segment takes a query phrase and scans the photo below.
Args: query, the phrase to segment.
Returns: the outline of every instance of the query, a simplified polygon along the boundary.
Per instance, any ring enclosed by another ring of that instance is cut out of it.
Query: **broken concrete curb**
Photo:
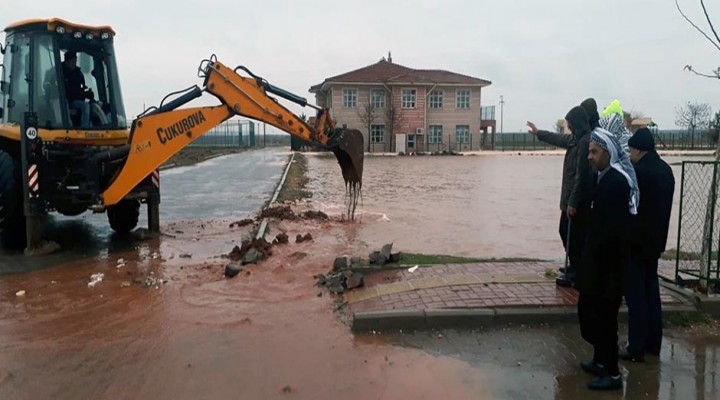
[[[508,324],[521,324],[564,323],[577,321],[577,308],[573,307],[534,307],[451,309],[436,309],[428,310],[408,309],[364,312],[354,312],[352,318],[352,331],[359,332],[391,330],[414,330],[452,328],[478,328],[484,326]],[[670,305],[663,307],[663,316],[696,312],[696,308],[690,305]],[[623,317],[627,315],[627,310],[624,306],[620,311],[619,315]]]

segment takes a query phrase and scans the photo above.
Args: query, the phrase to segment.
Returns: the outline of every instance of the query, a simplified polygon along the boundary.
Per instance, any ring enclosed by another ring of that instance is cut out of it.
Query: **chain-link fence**
[[[720,208],[718,204],[719,162],[707,162],[685,161],[682,165],[682,172],[677,251],[676,258],[676,280],[681,284],[684,274],[699,279],[703,284],[714,285],[720,282],[720,261],[718,250],[720,246]]]

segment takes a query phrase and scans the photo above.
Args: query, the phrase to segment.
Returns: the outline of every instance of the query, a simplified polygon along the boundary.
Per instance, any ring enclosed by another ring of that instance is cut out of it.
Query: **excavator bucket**
[[[362,185],[362,179],[364,155],[364,143],[362,134],[360,131],[352,129],[336,129],[329,139],[328,144],[336,157],[340,166],[346,186],[356,186],[359,190]]]
[[[360,131],[349,129],[336,129],[328,141],[328,145],[336,157],[341,168],[346,187],[346,209],[347,217],[354,220],[356,206],[361,195],[364,152],[364,144],[363,137]]]

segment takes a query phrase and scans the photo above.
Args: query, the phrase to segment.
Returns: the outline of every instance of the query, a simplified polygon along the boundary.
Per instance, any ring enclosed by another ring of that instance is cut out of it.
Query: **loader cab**
[[[38,127],[53,130],[79,130],[81,123],[81,110],[73,106],[69,100],[64,59],[67,52],[77,53],[77,67],[81,72],[87,87],[92,90],[93,96],[84,100],[89,106],[90,125],[83,130],[104,130],[127,129],[127,122],[119,82],[113,43],[114,32],[109,26],[90,26],[74,24],[61,19],[50,19],[22,21],[8,26],[5,30],[6,35],[3,49],[2,74],[0,85],[0,122],[6,124],[20,124],[26,111],[32,109],[38,114]]]

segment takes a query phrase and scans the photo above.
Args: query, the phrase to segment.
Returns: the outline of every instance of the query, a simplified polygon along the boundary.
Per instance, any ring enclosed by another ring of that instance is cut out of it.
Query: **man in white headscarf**
[[[599,126],[617,137],[624,152],[629,156],[629,151],[628,140],[632,137],[632,133],[626,127],[624,118],[625,114],[618,100],[615,99],[605,108],[599,121]]]
[[[581,362],[582,369],[597,376],[586,385],[593,390],[613,390],[622,388],[622,379],[619,372],[618,359],[618,313],[624,291],[623,277],[630,260],[630,243],[628,235],[631,224],[631,215],[636,214],[639,196],[634,170],[627,156],[623,151],[617,137],[601,128],[596,128],[591,134],[588,159],[595,174],[595,186],[588,224],[587,238],[581,265],[577,272],[576,287],[579,291],[578,314],[582,337],[594,347],[593,360]]]

